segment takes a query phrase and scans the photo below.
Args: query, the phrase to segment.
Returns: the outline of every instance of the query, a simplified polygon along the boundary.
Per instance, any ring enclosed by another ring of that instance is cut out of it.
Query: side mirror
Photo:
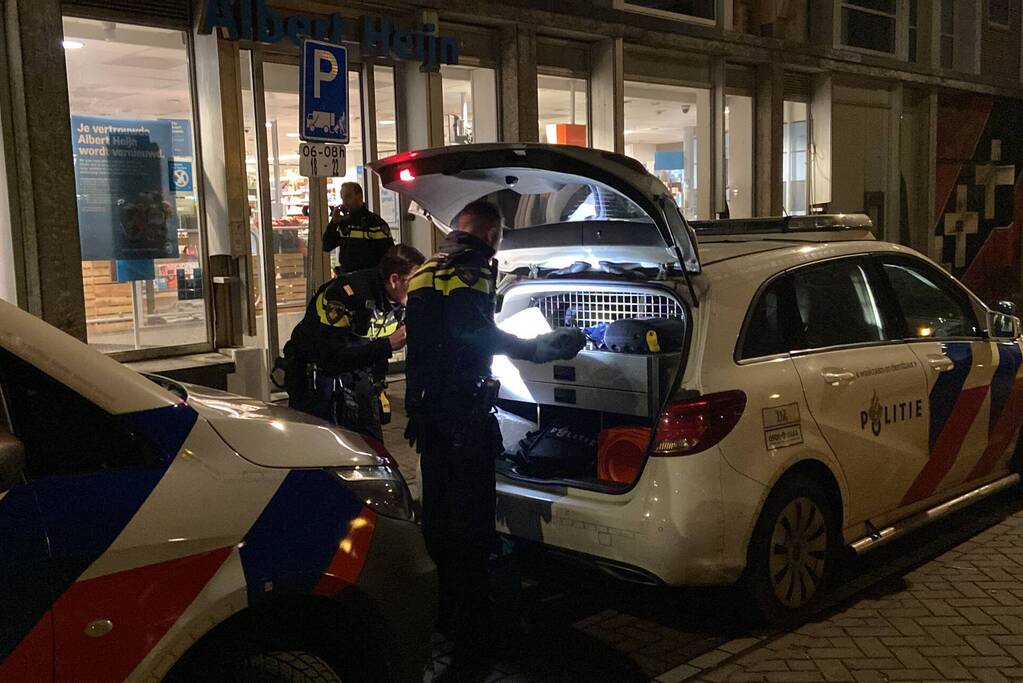
[[[994,303],[991,310],[1009,316],[1017,316],[1017,308],[1014,302],[1002,300]]]
[[[24,479],[24,471],[26,463],[24,446],[21,441],[0,426],[0,492],[5,492]]]
[[[1021,333],[1021,323],[1019,318],[1013,315],[995,311],[989,311],[988,320],[989,335],[993,338],[1008,339],[1015,339],[1020,337]]]

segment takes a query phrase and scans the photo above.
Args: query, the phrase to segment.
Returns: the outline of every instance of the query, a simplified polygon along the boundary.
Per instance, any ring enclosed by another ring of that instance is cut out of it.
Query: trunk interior
[[[638,279],[639,272],[592,272],[585,268],[576,274],[566,268],[544,277],[519,278],[501,286],[502,300],[496,319],[501,328],[526,339],[565,326],[584,329],[588,339],[586,348],[574,359],[539,365],[497,356],[492,371],[501,382],[498,415],[505,451],[496,464],[499,474],[527,482],[618,492],[630,489],[639,477],[651,448],[654,427],[665,402],[681,376],[689,341],[689,309],[669,282]]]

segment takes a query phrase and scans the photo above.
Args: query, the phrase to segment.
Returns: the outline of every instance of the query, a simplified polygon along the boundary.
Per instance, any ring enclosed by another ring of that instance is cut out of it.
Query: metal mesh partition
[[[533,298],[533,303],[543,314],[552,328],[569,327],[587,327],[604,322],[608,323],[623,319],[660,317],[683,318],[683,310],[680,304],[670,296],[640,292],[623,292],[594,290],[562,293]]]

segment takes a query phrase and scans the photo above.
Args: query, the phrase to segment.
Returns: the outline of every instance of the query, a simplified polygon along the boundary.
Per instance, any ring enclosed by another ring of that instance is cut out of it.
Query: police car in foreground
[[[684,332],[672,348],[662,342],[640,354],[618,352],[596,341],[573,361],[537,366],[497,358],[493,371],[502,381],[499,409],[506,444],[497,487],[499,530],[581,556],[622,577],[653,583],[703,585],[743,582],[763,615],[776,621],[798,618],[810,611],[840,547],[864,551],[1018,480],[1017,441],[1023,413],[1023,366],[1018,321],[1007,306],[995,313],[935,264],[912,249],[872,239],[869,218],[851,215],[686,224],[667,189],[635,160],[603,151],[509,143],[404,153],[373,164],[386,187],[407,194],[443,230],[468,201],[486,197],[501,207],[506,220],[498,319],[505,329],[525,335],[568,324],[592,330],[622,320],[671,322]],[[542,467],[528,466],[530,454],[513,453],[545,426],[558,425],[550,437],[597,433],[595,458],[586,463],[571,443],[544,453]],[[573,456],[560,469],[556,453]]]
[[[436,609],[435,571],[411,514],[407,487],[380,446],[292,411],[222,393],[144,377],[13,306],[0,302],[0,641],[0,681],[247,680],[319,683],[342,680],[421,681]]]

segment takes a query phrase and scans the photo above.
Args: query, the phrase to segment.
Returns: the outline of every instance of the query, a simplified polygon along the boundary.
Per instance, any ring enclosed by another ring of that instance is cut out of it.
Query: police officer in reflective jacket
[[[377,214],[373,212],[366,206],[361,186],[353,182],[345,182],[341,189],[342,206],[335,208],[323,236],[323,251],[330,252],[339,247],[339,272],[346,273],[377,267],[383,256],[394,244],[388,224]]]
[[[497,391],[496,381],[488,376],[495,353],[539,363],[574,357],[586,342],[581,329],[562,329],[528,341],[499,330],[494,321],[497,262],[493,259],[502,237],[502,218],[496,206],[481,200],[468,204],[455,219],[455,228],[436,253],[411,278],[406,319],[408,338],[406,408],[410,418],[406,435],[421,454],[423,530],[428,549],[438,567],[441,596],[441,626],[450,628],[457,642],[471,643],[486,622],[489,605],[487,563],[495,542],[495,459],[502,450],[501,434],[493,409]]]
[[[398,245],[387,251],[377,267],[339,276],[321,286],[309,303],[303,320],[297,325],[284,349],[285,381],[291,407],[382,440],[381,417],[381,397],[388,360],[393,352],[405,346],[406,332],[403,321],[410,276],[425,260],[422,254],[410,246]]]

